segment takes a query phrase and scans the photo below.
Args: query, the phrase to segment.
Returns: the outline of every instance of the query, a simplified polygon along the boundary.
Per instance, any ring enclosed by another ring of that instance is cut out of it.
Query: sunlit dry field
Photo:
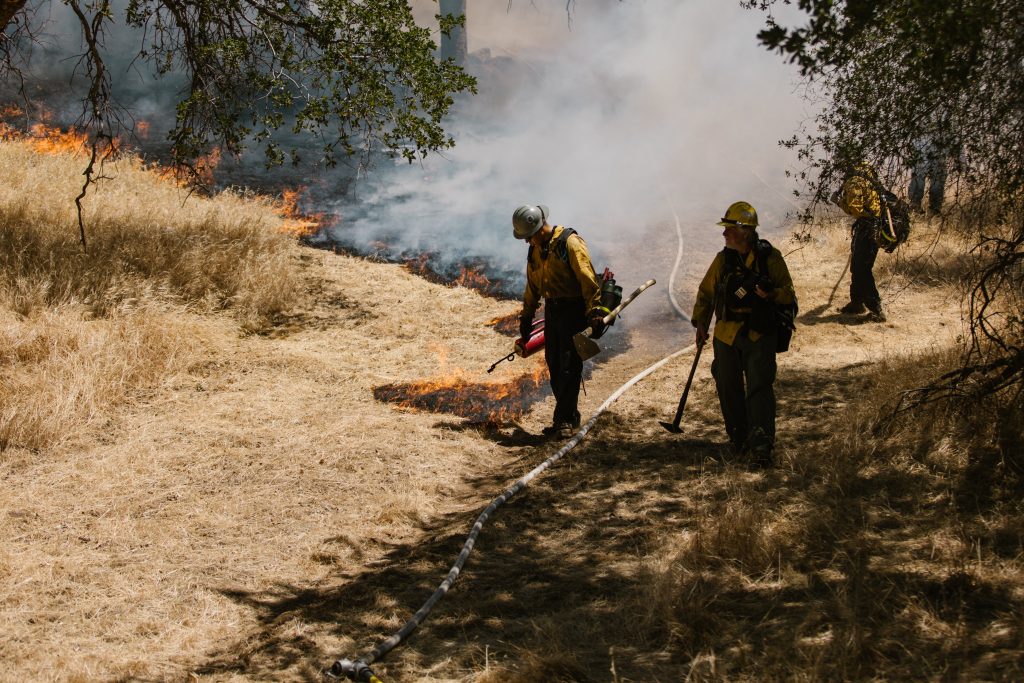
[[[4,233],[35,247],[6,255],[0,336],[0,477],[0,680],[315,680],[336,657],[358,657],[403,625],[447,574],[476,515],[507,486],[559,448],[536,437],[551,415],[545,394],[489,422],[479,409],[455,409],[450,393],[431,410],[406,408],[375,398],[381,387],[457,387],[465,399],[534,382],[541,358],[520,359],[483,372],[512,345],[491,323],[518,305],[421,279],[404,268],[301,247],[283,235],[274,207],[233,197],[182,202],[176,186],[134,214],[132,201],[96,194],[97,204],[116,203],[117,228],[104,269],[121,275],[82,291],[26,253],[75,252],[76,226],[69,210],[36,217],[26,201],[3,195]],[[947,363],[961,329],[957,275],[963,260],[960,246],[920,225],[904,251],[879,258],[877,273],[890,323],[865,323],[837,315],[847,288],[845,223],[828,223],[808,243],[774,236],[794,275],[803,313],[792,349],[780,358],[778,468],[756,472],[728,454],[710,374],[710,354],[701,358],[680,436],[669,435],[657,423],[672,416],[693,356],[684,355],[638,384],[611,406],[579,446],[498,512],[483,532],[457,584],[413,637],[374,668],[385,681],[596,681],[929,679],[1012,680],[1024,675],[1021,499],[1003,491],[1006,462],[981,421],[946,430],[960,419],[937,408],[882,430],[885,405]],[[623,320],[621,352],[593,367],[580,405],[585,419],[626,380],[692,340],[688,324],[671,311],[662,282],[644,305],[664,312]],[[175,258],[175,247],[204,239],[203,261]],[[195,297],[186,283],[216,271],[226,275]],[[236,211],[246,212],[223,240],[208,237]],[[687,301],[702,266],[681,277],[679,297]],[[236,285],[226,274],[272,262],[273,274],[252,270]],[[138,188],[159,186],[139,169]],[[186,237],[157,240],[160,230]],[[132,259],[117,249],[137,244]]]

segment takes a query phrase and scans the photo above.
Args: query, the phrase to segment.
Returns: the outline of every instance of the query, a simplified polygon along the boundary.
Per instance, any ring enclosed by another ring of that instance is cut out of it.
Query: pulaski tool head
[[[660,425],[670,432],[676,434],[682,433],[683,430],[676,424],[669,422],[663,421],[659,421]]]
[[[582,360],[587,360],[598,354],[601,350],[598,344],[583,332],[574,336],[573,342],[577,352]]]
[[[592,327],[588,327],[575,335],[573,339],[574,346],[581,359],[585,361],[599,353],[601,349],[594,340],[590,338],[590,334],[594,331]],[[620,302],[619,305],[603,318],[603,324],[607,326],[619,315],[621,311],[641,293],[648,288],[657,282],[653,279],[649,279],[639,287],[628,297]]]

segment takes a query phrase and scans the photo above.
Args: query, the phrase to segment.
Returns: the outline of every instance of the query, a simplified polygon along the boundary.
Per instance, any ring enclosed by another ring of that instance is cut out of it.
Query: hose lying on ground
[[[627,390],[638,382],[677,357],[694,350],[696,345],[690,345],[663,358],[629,380],[606,399],[574,436],[553,455],[518,480],[490,503],[476,520],[457,559],[444,580],[424,604],[401,629],[379,644],[363,659],[356,661],[342,659],[334,662],[328,673],[334,677],[346,677],[352,680],[379,683],[369,666],[380,659],[407,638],[424,620],[437,602],[441,600],[458,577],[465,562],[472,550],[478,535],[492,514],[503,504],[522,490],[535,478],[555,463],[581,442],[603,412]]]
[[[328,674],[335,678],[346,677],[352,680],[370,683],[380,683],[370,668],[370,664],[376,662],[406,639],[423,621],[435,605],[441,600],[458,577],[465,562],[474,547],[476,539],[484,525],[497,508],[513,497],[533,480],[581,442],[603,412],[629,388],[673,359],[695,349],[696,345],[690,345],[665,357],[632,378],[607,398],[593,415],[565,445],[549,458],[518,480],[490,503],[476,520],[457,559],[444,580],[423,605],[402,628],[376,646],[365,658],[357,661],[342,659],[333,663]],[[667,201],[673,214],[678,241],[677,256],[670,277],[668,291],[670,303],[678,315],[685,319],[689,318],[674,296],[676,274],[682,261],[683,249],[683,240],[680,220],[671,203]]]

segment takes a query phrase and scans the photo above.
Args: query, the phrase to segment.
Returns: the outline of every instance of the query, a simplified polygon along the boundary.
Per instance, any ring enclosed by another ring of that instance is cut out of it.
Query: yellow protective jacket
[[[586,311],[590,311],[598,304],[600,296],[600,285],[591,262],[585,242],[578,234],[571,235],[566,242],[568,258],[568,265],[555,253],[554,244],[565,227],[554,226],[548,249],[531,248],[528,259],[526,277],[527,281],[523,297],[523,314],[532,316],[540,304],[540,298],[582,297],[586,305]]]
[[[861,175],[853,175],[847,178],[844,182],[837,199],[838,206],[846,213],[854,218],[877,217],[880,213],[881,203],[879,195],[875,188],[874,183],[868,178]]]
[[[723,311],[724,303],[716,301],[716,292],[726,273],[726,255],[724,250],[717,254],[699,286],[691,319],[694,326],[710,327],[712,315],[716,313],[716,303],[719,311]],[[795,292],[788,268],[780,251],[773,246],[765,261],[768,272],[767,276],[774,286],[767,299],[779,304],[789,304],[795,300]],[[716,319],[714,330],[714,338],[731,346],[745,322],[739,320]],[[758,259],[754,248],[746,256],[743,262],[748,269],[759,273]],[[753,342],[763,335],[750,329],[747,334]],[[750,308],[744,309],[729,309],[738,314],[749,314]]]

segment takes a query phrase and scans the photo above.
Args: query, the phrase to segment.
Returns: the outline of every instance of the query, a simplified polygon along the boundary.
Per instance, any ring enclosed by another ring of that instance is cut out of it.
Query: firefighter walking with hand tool
[[[573,343],[573,336],[590,325],[594,339],[600,337],[606,328],[602,318],[610,312],[600,304],[601,286],[593,267],[586,244],[574,229],[548,224],[549,209],[542,205],[524,205],[515,210],[512,221],[514,238],[529,242],[523,305],[520,320],[520,341],[524,348],[531,335],[534,315],[543,297],[545,309],[544,331],[545,337],[545,358],[556,404],[552,424],[543,430],[544,435],[569,438],[580,424],[580,414],[577,410],[583,363]]]
[[[717,254],[699,286],[691,320],[696,330],[696,343],[701,346],[708,338],[711,319],[715,315],[712,371],[727,432],[735,452],[739,455],[749,455],[753,465],[761,467],[771,466],[775,437],[775,405],[776,352],[788,348],[790,328],[780,310],[783,306],[791,309],[796,300],[792,280],[782,254],[767,241],[759,239],[757,212],[747,202],[736,202],[729,207],[718,225],[724,227],[725,248]]]

